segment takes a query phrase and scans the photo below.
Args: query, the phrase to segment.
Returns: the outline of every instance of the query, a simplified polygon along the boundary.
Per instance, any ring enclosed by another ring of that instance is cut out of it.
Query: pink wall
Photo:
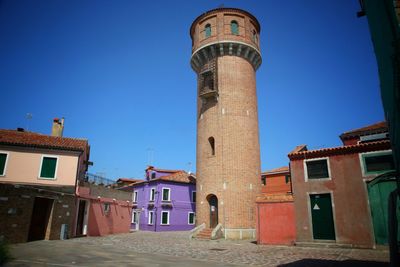
[[[262,203],[257,203],[257,240],[258,244],[269,244],[292,245],[296,238],[296,232],[294,211],[294,207],[293,202],[264,202]]]
[[[110,234],[124,233],[128,233],[130,231],[131,221],[131,208],[129,205],[123,204],[119,202],[113,202],[112,199],[108,200],[100,200],[102,201],[91,199],[90,204],[88,222],[88,236],[102,236]],[[110,210],[108,213],[104,213],[103,206],[105,202],[110,202]]]

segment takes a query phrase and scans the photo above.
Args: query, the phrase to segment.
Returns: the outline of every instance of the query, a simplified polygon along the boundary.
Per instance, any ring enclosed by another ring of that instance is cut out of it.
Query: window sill
[[[307,177],[306,182],[311,181],[325,181],[332,180],[332,178],[330,177],[326,177],[328,178],[308,178]]]
[[[39,180],[57,180],[57,178],[56,177],[52,178],[46,177],[38,177]]]
[[[170,226],[170,224],[159,224],[162,226]]]

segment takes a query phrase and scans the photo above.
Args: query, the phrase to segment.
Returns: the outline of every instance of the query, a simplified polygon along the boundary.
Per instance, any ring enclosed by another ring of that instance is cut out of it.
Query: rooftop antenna
[[[27,121],[26,124],[26,129],[28,132],[29,127],[29,123],[33,116],[33,114],[31,113],[26,113],[26,116],[25,117]]]
[[[188,167],[188,173],[191,174],[191,167],[192,163],[190,162],[187,163]]]
[[[152,148],[147,148],[147,158],[148,160],[147,165],[152,166],[153,166],[154,156],[154,149]]]

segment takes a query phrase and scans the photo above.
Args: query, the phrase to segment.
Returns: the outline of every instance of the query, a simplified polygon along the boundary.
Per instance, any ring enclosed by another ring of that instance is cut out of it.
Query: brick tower
[[[213,228],[222,223],[224,238],[235,239],[255,238],[255,198],[260,190],[260,155],[255,72],[261,63],[261,55],[259,49],[259,41],[260,25],[256,18],[246,11],[234,8],[219,8],[208,11],[196,18],[189,29],[192,40],[192,48],[191,65],[197,76],[198,85],[197,114],[197,196],[196,211],[197,225],[205,223],[207,227]]]

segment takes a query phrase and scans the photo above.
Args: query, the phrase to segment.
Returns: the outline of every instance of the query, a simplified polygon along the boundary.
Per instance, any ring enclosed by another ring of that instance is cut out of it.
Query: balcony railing
[[[99,185],[111,185],[115,184],[115,180],[109,179],[105,177],[89,173],[86,173],[85,177],[85,181],[91,183]]]

